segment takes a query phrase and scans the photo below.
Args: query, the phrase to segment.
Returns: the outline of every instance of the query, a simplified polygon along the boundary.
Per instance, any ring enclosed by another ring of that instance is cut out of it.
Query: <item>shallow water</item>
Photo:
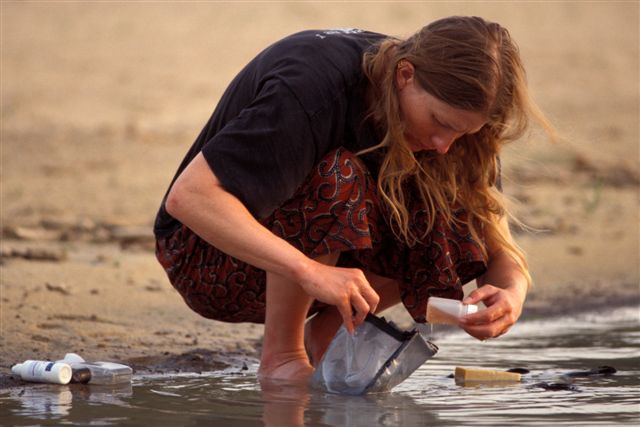
[[[635,307],[618,309],[604,314],[539,321],[520,322],[505,338],[480,343],[462,333],[443,333],[437,329],[434,341],[440,346],[440,352],[390,393],[359,397],[334,395],[303,389],[273,385],[261,388],[255,376],[255,365],[246,370],[232,369],[214,373],[165,376],[135,376],[132,384],[125,387],[39,385],[0,391],[0,424],[15,426],[37,425],[220,426],[406,426],[524,425],[541,426],[561,425],[582,426],[640,425],[640,309]],[[456,366],[481,367],[496,369],[523,367],[530,370],[521,383],[496,386],[485,384],[467,387],[458,385],[449,376]],[[613,366],[619,371],[614,375],[573,378],[566,373],[594,368],[603,365]]]

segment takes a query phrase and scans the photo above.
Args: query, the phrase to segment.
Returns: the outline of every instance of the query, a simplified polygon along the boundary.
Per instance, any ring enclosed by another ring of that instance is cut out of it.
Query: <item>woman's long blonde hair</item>
[[[495,187],[499,174],[498,156],[502,146],[523,136],[532,118],[552,136],[554,130],[529,95],[524,68],[517,47],[505,28],[477,17],[450,17],[433,22],[406,40],[386,39],[373,51],[365,55],[363,67],[370,84],[370,116],[384,135],[382,142],[371,150],[384,146],[387,150],[378,175],[378,190],[390,213],[390,221],[395,234],[411,245],[425,236],[413,236],[410,227],[410,216],[402,186],[413,179],[428,214],[427,234],[433,229],[437,212],[449,223],[456,221],[451,211],[455,205],[467,210],[467,225],[475,241],[491,243],[509,253],[521,268],[530,284],[531,280],[524,254],[497,224],[508,213],[504,197]],[[413,153],[405,138],[397,93],[396,70],[401,60],[414,64],[416,80],[426,91],[453,107],[485,114],[489,122],[477,133],[463,136],[454,143],[447,154],[434,156],[429,153]],[[486,246],[482,247],[484,255],[488,256]]]

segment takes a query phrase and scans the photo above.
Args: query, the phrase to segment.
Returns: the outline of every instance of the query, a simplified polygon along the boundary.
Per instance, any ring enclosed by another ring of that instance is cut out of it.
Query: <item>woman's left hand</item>
[[[480,340],[484,340],[500,336],[507,332],[518,319],[521,315],[526,294],[519,286],[514,286],[502,288],[489,284],[485,284],[474,291],[466,298],[462,302],[466,304],[476,304],[479,302],[483,302],[487,309],[462,317],[459,322],[460,327],[472,336]]]
[[[472,292],[463,300],[463,304],[476,304],[482,301],[487,309],[462,317],[459,322],[459,326],[472,336],[480,340],[498,337],[506,333],[520,317],[529,287],[529,278],[511,255],[497,245],[489,245],[489,258],[486,272],[476,280],[479,288]],[[512,241],[506,217],[503,217],[500,221],[499,227],[501,227],[508,241]]]

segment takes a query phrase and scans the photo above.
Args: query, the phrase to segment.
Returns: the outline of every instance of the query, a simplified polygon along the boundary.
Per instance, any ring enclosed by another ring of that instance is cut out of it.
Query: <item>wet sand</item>
[[[229,364],[238,365],[257,356],[262,330],[260,325],[226,324],[201,318],[189,310],[171,286],[153,256],[152,222],[160,200],[180,160],[204,124],[228,82],[251,57],[276,39],[301,29],[358,27],[404,37],[435,18],[455,14],[476,14],[507,25],[520,46],[535,96],[565,139],[550,145],[538,131],[508,149],[503,158],[505,191],[514,201],[514,212],[535,231],[515,230],[517,239],[529,255],[534,282],[523,318],[532,318],[640,302],[640,194],[638,2],[414,3],[220,3],[92,3],[2,2],[2,142],[0,319],[1,323],[0,386],[12,384],[7,374],[12,363],[28,359],[58,359],[71,350],[89,359],[127,362],[139,371],[210,370]],[[391,314],[403,320],[402,309]]]

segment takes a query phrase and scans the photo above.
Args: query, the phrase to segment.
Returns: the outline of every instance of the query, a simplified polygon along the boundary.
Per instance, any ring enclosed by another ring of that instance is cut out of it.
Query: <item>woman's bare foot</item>
[[[262,358],[258,374],[259,380],[269,380],[284,381],[292,383],[307,383],[313,374],[314,369],[309,362],[307,355],[303,352],[299,354],[272,355]]]

